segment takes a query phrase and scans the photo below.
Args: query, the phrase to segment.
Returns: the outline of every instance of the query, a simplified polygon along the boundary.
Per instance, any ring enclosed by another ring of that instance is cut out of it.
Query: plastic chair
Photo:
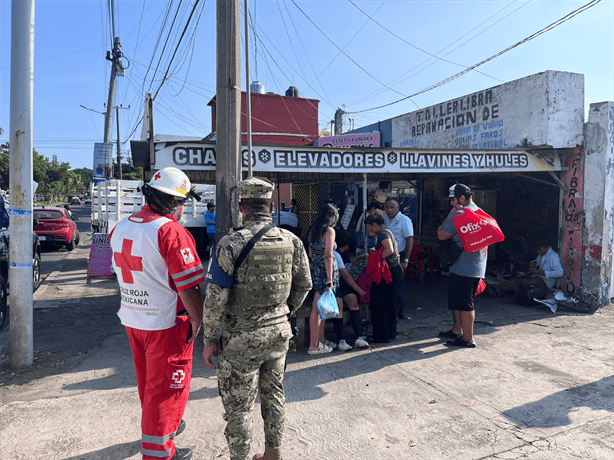
[[[434,279],[434,260],[432,248],[425,248],[421,243],[414,243],[411,254],[408,260],[408,265],[405,274],[405,278],[412,278],[415,276],[414,265],[418,266],[420,282],[423,283],[425,268],[427,260],[429,261],[430,277]]]

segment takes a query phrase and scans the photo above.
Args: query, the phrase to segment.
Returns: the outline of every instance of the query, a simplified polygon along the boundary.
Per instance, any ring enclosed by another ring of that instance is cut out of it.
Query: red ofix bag
[[[504,236],[496,220],[481,209],[474,211],[464,206],[464,212],[453,217],[453,222],[463,245],[465,252],[472,253],[493,244],[504,240]]]

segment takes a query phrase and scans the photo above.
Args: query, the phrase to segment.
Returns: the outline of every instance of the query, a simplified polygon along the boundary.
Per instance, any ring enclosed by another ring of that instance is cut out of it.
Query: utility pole
[[[246,110],[248,157],[248,177],[252,177],[253,173],[252,168],[252,138],[251,115],[251,90],[250,77],[249,54],[249,17],[248,0],[244,0],[245,37],[246,75]]]
[[[106,59],[112,62],[112,69],[110,79],[108,101],[106,105],[105,126],[103,143],[109,143],[112,123],[112,110],[114,106],[115,80],[117,76],[124,76],[125,74],[122,64],[121,57],[122,57],[120,37],[114,37],[114,47],[112,51],[107,53]]]
[[[241,104],[240,47],[240,0],[219,0],[216,5],[217,10],[216,91],[216,195],[218,212],[216,230],[220,238],[226,234],[231,227],[239,225],[237,182],[241,177],[241,169],[240,153],[241,147],[240,108]]]
[[[10,82],[10,155],[9,165],[10,181],[9,187],[11,202],[11,206],[9,211],[11,236],[9,251],[9,270],[8,277],[11,288],[10,329],[10,363],[12,368],[21,368],[29,366],[33,363],[33,272],[32,236],[33,214],[32,207],[33,183],[33,108],[35,2],[34,0],[11,0],[11,59]]]
[[[341,135],[343,132],[343,116],[344,112],[342,109],[338,108],[335,113],[334,124],[334,135]]]
[[[121,151],[120,136],[119,113],[120,109],[130,110],[130,106],[125,108],[121,105],[119,106],[115,106],[116,112],[117,137],[117,159],[119,172],[118,177],[119,180],[122,180],[122,172]]]

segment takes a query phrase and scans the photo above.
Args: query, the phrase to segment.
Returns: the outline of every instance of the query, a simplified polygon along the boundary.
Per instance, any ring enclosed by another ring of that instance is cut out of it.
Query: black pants
[[[374,283],[371,287],[371,298],[370,302],[371,316],[373,328],[373,339],[377,342],[383,342],[394,339],[397,333],[396,328],[396,307],[398,303],[398,284],[403,281],[403,268],[399,265],[391,269],[392,282],[387,285],[383,279],[379,285]]]

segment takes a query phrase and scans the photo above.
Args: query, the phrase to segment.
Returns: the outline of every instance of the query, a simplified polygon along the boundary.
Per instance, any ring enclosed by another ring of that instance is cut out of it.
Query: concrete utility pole
[[[241,103],[240,50],[240,0],[217,0],[217,7],[216,109],[216,193],[218,213],[216,215],[217,222],[216,229],[220,238],[226,234],[230,228],[240,224],[240,215],[238,211],[238,195],[236,185],[241,178],[241,169],[240,152],[241,148],[240,107]]]
[[[32,236],[33,214],[32,208],[33,188],[33,120],[34,42],[35,6],[34,0],[11,0],[11,60],[10,133],[10,183],[9,188],[11,204],[9,212],[10,217],[9,282],[11,288],[10,305],[10,367],[19,368],[30,366],[33,362],[33,269]]]
[[[252,177],[253,173],[252,168],[252,138],[251,115],[251,91],[250,76],[249,53],[249,17],[248,0],[244,0],[245,37],[246,75],[246,110],[248,157],[248,177]]]
[[[112,123],[112,112],[114,105],[115,82],[116,76],[124,76],[124,70],[121,63],[121,55],[122,57],[120,38],[115,36],[114,43],[114,47],[112,52],[107,52],[106,59],[112,62],[112,69],[110,79],[108,101],[106,107],[104,136],[103,143],[109,143]]]
[[[117,179],[122,180],[122,173],[121,150],[120,137],[119,114],[120,109],[130,110],[130,106],[124,109],[122,105],[118,106],[115,106],[116,112],[117,137],[117,158],[119,174]]]

